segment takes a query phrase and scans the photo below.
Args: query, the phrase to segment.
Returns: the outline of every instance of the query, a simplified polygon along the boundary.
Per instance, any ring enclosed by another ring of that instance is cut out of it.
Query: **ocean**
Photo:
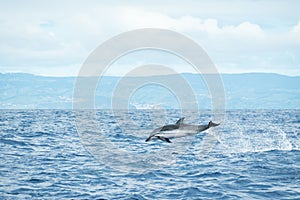
[[[183,113],[178,110],[168,110],[162,113],[152,110],[111,111],[107,110],[0,110],[0,195],[1,199],[300,199],[300,110],[228,110],[220,126],[212,128],[203,133],[188,137],[172,139],[172,143],[167,143],[160,140],[145,142],[152,130],[164,124],[173,123],[180,117],[185,117],[185,123],[194,124],[205,124],[212,120],[212,116],[209,110],[197,112],[187,111]],[[89,117],[92,112],[95,117],[92,121]]]

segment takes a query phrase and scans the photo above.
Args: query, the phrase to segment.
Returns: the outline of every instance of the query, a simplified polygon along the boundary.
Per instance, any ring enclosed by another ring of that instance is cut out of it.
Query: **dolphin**
[[[170,139],[172,138],[176,138],[181,137],[194,135],[198,133],[206,130],[212,127],[218,126],[220,124],[214,123],[211,121],[206,125],[190,125],[186,124],[183,122],[185,118],[183,117],[178,120],[175,124],[166,125],[155,129],[151,132],[150,136],[145,140],[147,142],[153,139],[159,139],[166,142],[171,143]]]

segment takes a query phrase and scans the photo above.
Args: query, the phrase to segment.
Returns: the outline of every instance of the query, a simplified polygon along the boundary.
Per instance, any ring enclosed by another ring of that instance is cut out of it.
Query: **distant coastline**
[[[241,74],[221,74],[224,86],[226,97],[226,109],[300,109],[300,76],[292,76],[270,73],[243,73]],[[23,73],[0,73],[0,109],[72,109],[72,98],[76,77],[63,77],[41,76]],[[133,100],[138,107],[146,107],[155,108],[159,103],[159,107],[169,109],[176,109],[174,100],[176,100],[162,90],[157,89],[154,87],[144,88],[145,92],[138,95]],[[98,86],[95,96],[96,108],[101,109],[110,109],[111,103],[112,93],[116,84],[121,77],[115,76],[105,76],[101,78],[101,85]],[[200,108],[206,109],[210,109],[211,100],[205,83],[198,74],[184,73],[180,75],[185,78],[195,93]],[[163,78],[168,79],[171,75],[163,75]],[[120,102],[127,99],[120,98]],[[152,92],[147,92],[148,88]],[[130,77],[133,79],[139,77]]]

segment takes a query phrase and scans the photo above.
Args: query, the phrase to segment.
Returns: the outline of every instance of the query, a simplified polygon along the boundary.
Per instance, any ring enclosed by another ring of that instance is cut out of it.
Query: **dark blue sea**
[[[183,114],[177,110],[168,110],[163,113],[152,110],[111,111],[107,110],[80,110],[76,111],[68,110],[0,110],[0,199],[300,199],[300,110],[232,110],[226,111],[225,119],[220,126],[212,128],[207,131],[194,136],[172,139],[172,143],[167,143],[160,140],[145,142],[151,131],[161,125],[176,122]],[[213,118],[208,110],[197,113],[189,110],[184,113],[185,123],[194,124],[206,124]]]

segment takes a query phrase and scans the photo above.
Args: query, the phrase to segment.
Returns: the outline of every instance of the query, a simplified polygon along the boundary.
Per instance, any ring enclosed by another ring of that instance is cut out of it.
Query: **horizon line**
[[[63,76],[57,75],[50,75],[38,74],[22,72],[0,72],[0,75],[18,75],[16,74],[23,75],[28,75],[40,77],[62,78],[72,78],[85,77],[83,78],[92,77],[99,77],[97,76],[76,76],[72,75],[68,76],[62,75]],[[247,72],[227,73],[217,73],[220,75],[237,75],[256,74],[263,74],[268,75],[266,74],[273,75],[277,75],[291,77],[300,77],[300,75],[290,75],[273,72],[258,72],[252,71],[254,72]],[[126,77],[138,77],[157,76],[169,76],[178,74],[183,75],[216,75],[212,73],[203,73],[203,74],[188,72],[181,72],[183,73],[164,74],[153,74],[149,75],[143,74],[132,76],[133,75]],[[115,77],[117,78],[127,76],[125,75],[115,75],[111,74],[113,75],[105,75],[101,77]]]

